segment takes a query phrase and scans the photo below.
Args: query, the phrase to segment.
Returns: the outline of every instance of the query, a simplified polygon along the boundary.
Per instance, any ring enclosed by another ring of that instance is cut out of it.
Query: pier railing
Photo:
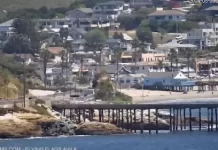
[[[150,134],[153,130],[157,133],[161,130],[168,130],[172,132],[184,130],[188,130],[190,131],[207,129],[208,132],[214,131],[218,131],[218,117],[217,115],[218,103],[207,103],[187,104],[181,103],[183,104],[90,104],[80,104],[54,105],[53,109],[60,112],[71,119],[76,120],[80,123],[85,121],[87,118],[91,121],[107,122],[115,124],[124,130],[137,132],[138,130],[142,133],[147,130]]]

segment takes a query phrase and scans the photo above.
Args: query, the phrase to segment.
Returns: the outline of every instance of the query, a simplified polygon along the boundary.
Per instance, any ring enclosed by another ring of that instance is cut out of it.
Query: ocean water
[[[103,136],[74,136],[70,137],[44,138],[15,139],[0,140],[0,150],[218,150],[218,132],[207,132],[206,128],[202,132],[197,131],[198,127],[196,127],[196,130],[191,132],[189,131],[178,131],[174,133],[166,132],[162,132],[158,134],[154,133],[150,135],[148,133],[140,134],[117,135]],[[207,118],[207,110],[203,108],[202,113],[202,117]],[[198,117],[198,110],[192,110],[192,116]],[[204,99],[205,102],[211,102],[211,100]],[[218,99],[213,99],[213,101],[218,102]],[[198,102],[195,99],[191,101]],[[187,118],[188,116],[188,109],[187,111]]]
[[[78,136],[72,137],[50,138],[23,139],[0,140],[0,149],[8,150],[8,149],[16,147],[21,149],[10,149],[13,150],[218,150],[218,133],[216,132],[210,133],[202,131],[203,132],[190,132],[186,131],[184,132],[155,134],[151,135],[145,134],[141,135],[137,134],[129,135],[124,135],[102,136]]]

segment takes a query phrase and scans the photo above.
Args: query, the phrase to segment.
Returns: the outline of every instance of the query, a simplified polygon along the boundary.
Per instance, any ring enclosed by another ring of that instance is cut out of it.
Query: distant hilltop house
[[[149,14],[147,15],[149,16],[147,16],[149,20],[162,21],[166,21],[170,20],[175,21],[185,21],[185,17],[186,13],[176,10],[163,10],[163,8],[157,8],[156,11]]]
[[[200,28],[193,29],[187,33],[187,39],[189,43],[197,45],[200,49],[204,49],[216,46],[218,43],[218,23],[202,23],[204,24],[199,24]]]
[[[153,1],[151,0],[130,0],[130,6],[133,8],[149,7],[153,7]]]
[[[107,1],[109,2],[100,3],[96,4],[93,9],[93,16],[91,17],[95,18],[99,18],[103,20],[117,20],[118,16],[123,13],[128,13],[130,14],[132,10],[130,9],[129,4],[125,3],[122,1]]]

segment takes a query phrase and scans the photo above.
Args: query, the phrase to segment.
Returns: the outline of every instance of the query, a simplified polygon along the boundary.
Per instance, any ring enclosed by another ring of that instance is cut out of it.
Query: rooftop
[[[179,72],[150,72],[148,73],[146,78],[173,78],[177,76]]]
[[[62,47],[48,47],[48,51],[53,54],[59,54],[63,51],[64,51],[66,50]]]
[[[123,5],[124,3],[124,1],[109,1],[107,2],[99,3],[96,5]]]
[[[218,11],[218,6],[212,6],[210,7],[209,7],[203,10],[208,11]]]
[[[154,12],[153,12],[147,15],[150,16],[164,16],[179,15],[183,15],[184,17],[185,13],[182,12],[177,10],[158,10]]]
[[[14,19],[10,19],[12,20],[9,20],[0,24],[0,27],[11,27],[14,21]]]

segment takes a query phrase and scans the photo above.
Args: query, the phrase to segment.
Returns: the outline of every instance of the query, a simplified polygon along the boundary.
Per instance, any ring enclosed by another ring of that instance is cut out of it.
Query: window
[[[149,82],[149,80],[146,80],[146,82]]]
[[[165,83],[165,80],[163,80],[163,83]]]
[[[142,68],[144,71],[144,66]]]
[[[120,80],[120,83],[124,83],[124,80]]]
[[[169,16],[169,19],[172,19],[172,16]]]
[[[130,83],[130,80],[128,79],[127,78],[126,83]]]

